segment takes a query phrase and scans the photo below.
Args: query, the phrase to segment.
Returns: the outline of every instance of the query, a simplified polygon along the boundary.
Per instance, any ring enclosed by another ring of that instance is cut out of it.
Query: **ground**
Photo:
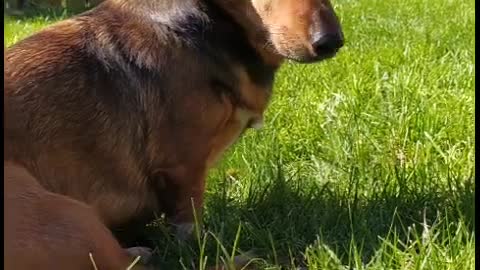
[[[230,255],[254,249],[260,269],[295,269],[304,265],[311,269],[474,269],[475,166],[474,162],[475,28],[474,1],[434,0],[333,0],[344,27],[346,46],[336,58],[314,65],[286,64],[279,73],[275,85],[274,96],[265,118],[265,128],[260,131],[248,131],[209,175],[204,222],[208,233],[199,236],[191,244],[177,244],[159,225],[150,227],[158,242],[157,261],[167,269],[200,269]],[[5,42],[7,46],[53,22],[69,15],[49,16],[39,16],[5,19]]]

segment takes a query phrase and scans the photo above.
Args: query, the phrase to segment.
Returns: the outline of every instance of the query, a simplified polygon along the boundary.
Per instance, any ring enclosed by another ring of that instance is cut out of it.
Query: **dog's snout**
[[[316,54],[319,56],[327,54],[333,54],[337,52],[344,44],[343,36],[340,34],[336,34],[326,33],[328,34],[318,35],[318,36],[313,42],[312,46]]]

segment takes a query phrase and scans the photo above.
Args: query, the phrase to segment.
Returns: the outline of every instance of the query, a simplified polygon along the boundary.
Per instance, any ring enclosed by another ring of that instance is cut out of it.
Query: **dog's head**
[[[276,52],[282,56],[300,62],[314,62],[333,57],[344,44],[344,39],[342,30],[339,21],[329,0],[248,0],[250,5],[247,9],[247,15],[253,23],[267,33],[267,41]]]
[[[333,57],[343,45],[344,39],[341,27],[330,0],[148,0],[137,1],[131,0],[109,0],[119,6],[127,6],[131,9],[146,13],[157,22],[171,24],[176,16],[185,17],[201,2],[213,2],[220,6],[234,17],[247,31],[249,37],[257,47],[266,48],[278,56],[301,62],[314,62]]]

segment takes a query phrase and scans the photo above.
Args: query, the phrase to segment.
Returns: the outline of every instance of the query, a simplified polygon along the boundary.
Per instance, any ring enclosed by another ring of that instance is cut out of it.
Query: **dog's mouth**
[[[333,50],[323,51],[313,56],[311,55],[285,55],[286,58],[295,62],[306,64],[316,63],[333,58],[336,56],[339,51],[339,49],[331,49]]]
[[[303,63],[314,63],[333,58],[336,56],[339,50],[340,49],[335,49],[331,51],[326,51],[316,55],[317,56],[311,57],[307,57],[306,59],[302,59],[302,60],[298,62]]]
[[[336,42],[325,43],[315,46],[315,44],[292,44],[286,46],[282,39],[278,39],[281,41],[277,41],[270,39],[270,40],[265,47],[271,52],[280,57],[295,62],[305,64],[316,63],[333,58],[337,55],[343,46],[343,40],[340,41],[334,40]]]
[[[306,44],[306,42],[300,42],[295,45],[292,44],[290,48],[283,48],[284,56],[288,59],[301,63],[314,63],[329,59],[335,57],[339,51],[344,45],[343,34],[330,34],[326,34],[318,35],[320,37],[313,42]]]

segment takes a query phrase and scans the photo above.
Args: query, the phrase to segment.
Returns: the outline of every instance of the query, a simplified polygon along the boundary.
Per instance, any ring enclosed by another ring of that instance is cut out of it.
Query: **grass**
[[[335,4],[342,21],[347,43],[337,58],[315,65],[286,64],[281,70],[276,80],[274,97],[266,114],[266,127],[260,131],[248,131],[209,174],[204,221],[208,233],[199,235],[194,243],[178,244],[156,227],[152,230],[159,243],[158,262],[167,269],[200,269],[234,253],[255,249],[260,269],[391,269],[474,269],[475,255],[475,183],[474,164],[475,26],[474,1],[434,0],[336,0]],[[9,45],[66,15],[55,17],[39,16],[5,20],[5,43]]]

